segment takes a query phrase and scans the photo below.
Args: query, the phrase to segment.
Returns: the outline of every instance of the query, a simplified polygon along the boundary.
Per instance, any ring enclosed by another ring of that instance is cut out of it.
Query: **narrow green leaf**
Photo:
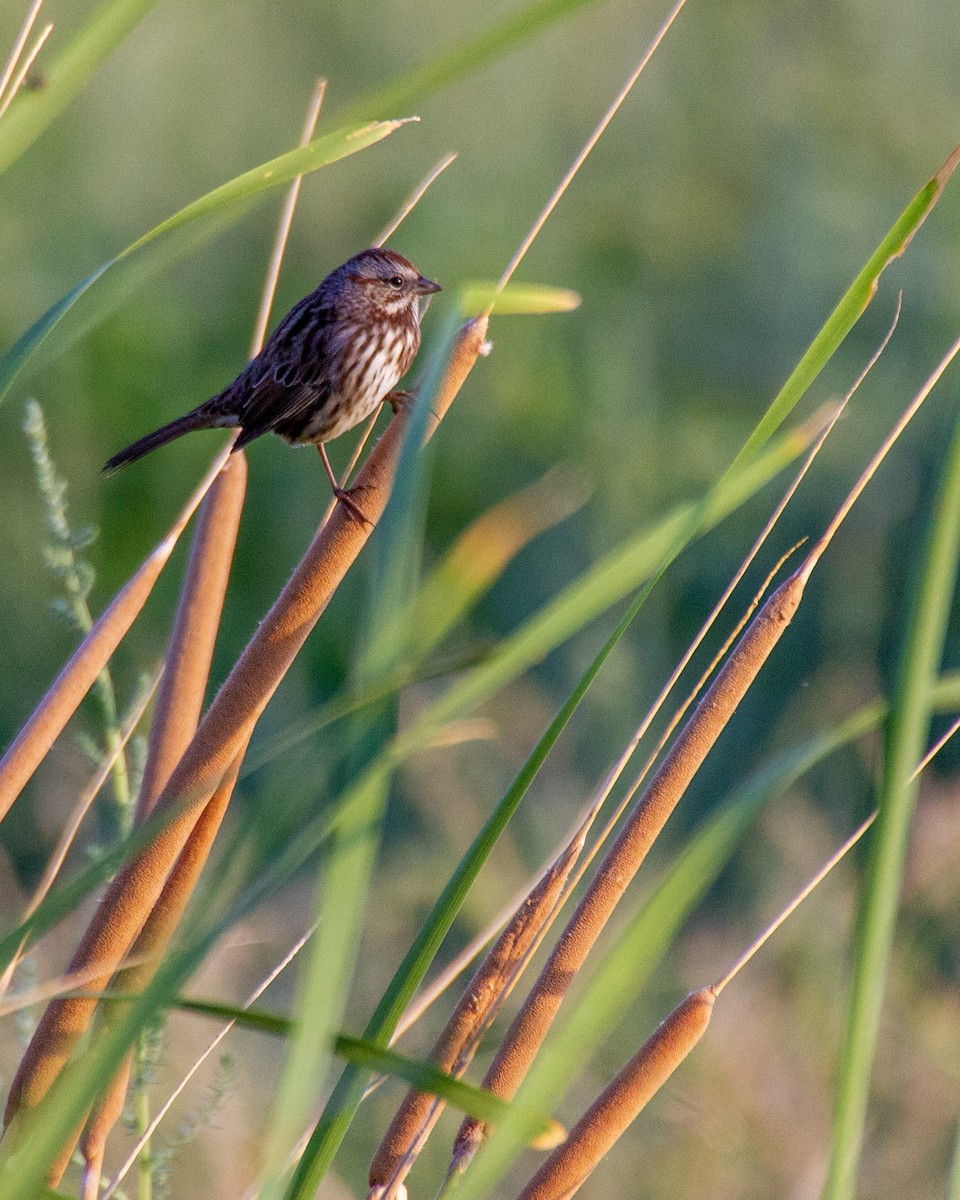
[[[826,365],[867,307],[876,292],[880,275],[893,260],[901,255],[935,204],[960,160],[959,145],[940,169],[914,197],[886,235],[839,302],[804,354],[737,456],[731,470],[742,465],[756,454],[779,427]]]
[[[152,8],[157,0],[107,0],[75,36],[63,52],[49,66],[43,65],[44,87],[30,91],[21,91],[0,123],[0,173],[10,166],[45,130],[71,102],[105,61]]]
[[[365,1038],[383,1045],[389,1038],[425,974],[475,878],[602,665],[632,621],[663,571],[691,538],[704,531],[746,487],[748,495],[779,456],[765,456],[729,480],[716,485],[702,501],[681,511],[676,522],[668,520],[656,531],[663,537],[645,536],[591,570],[507,644],[504,650],[427,710],[360,779],[354,788],[359,799],[370,773],[384,777],[404,758],[429,740],[435,730],[482,701],[611,604],[612,579],[625,591],[624,580],[647,582],[554,719],[515,780],[456,869],[391,982],[366,1029]],[[342,1075],[304,1152],[286,1195],[287,1200],[303,1200],[312,1195],[329,1166],[355,1114],[363,1093],[363,1075],[350,1067]],[[782,454],[786,439],[777,449]],[[751,473],[759,467],[761,476]]]
[[[156,240],[203,218],[222,215],[232,208],[237,217],[247,210],[241,202],[251,200],[261,194],[302,174],[308,173],[349,156],[383,139],[407,122],[403,120],[392,120],[344,128],[316,139],[306,146],[294,149],[241,175],[192,202],[149,231],[74,287],[35,322],[0,359],[0,400],[66,314],[107,274],[128,261]]]
[[[529,1075],[502,1121],[457,1189],[465,1200],[489,1193],[537,1128],[540,1105],[555,1105],[566,1089],[575,1082],[598,1047],[613,1034],[677,935],[687,917],[720,873],[758,813],[792,786],[809,770],[840,748],[879,726],[886,708],[876,701],[830,730],[778,756],[742,788],[693,837],[647,902],[640,907],[610,951],[600,959],[582,992],[570,1000],[553,1027]]]
[[[942,654],[960,557],[960,422],[958,418],[942,472],[938,493],[929,519],[918,578],[912,596],[886,734],[884,767],[878,802],[879,815],[871,837],[869,860],[858,920],[853,981],[849,998],[835,1094],[830,1164],[824,1192],[825,1200],[853,1200],[887,973],[895,931],[905,852],[916,799],[917,782],[909,780],[923,753],[934,708],[938,665]]]
[[[407,1057],[366,1040],[340,1036],[335,1039],[336,1054],[367,1074],[387,1075],[402,1080],[418,1090],[440,1097],[463,1112],[486,1121],[497,1121],[505,1115],[508,1105],[484,1089],[471,1086],[435,1068],[431,1064]],[[540,1128],[545,1127],[548,1122],[541,1117]]]
[[[500,291],[494,282],[471,282],[462,286],[459,293],[459,303],[466,316],[476,316],[490,308],[498,315],[563,313],[576,309],[581,303],[581,296],[573,290],[546,285],[526,284],[510,284]]]

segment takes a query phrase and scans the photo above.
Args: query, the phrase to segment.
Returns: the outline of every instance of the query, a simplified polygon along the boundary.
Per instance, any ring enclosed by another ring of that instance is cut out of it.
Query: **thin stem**
[[[513,275],[556,206],[615,115],[626,99],[636,82],[683,8],[686,0],[678,0],[651,42],[637,66],[631,74],[566,173],[504,271],[497,285],[497,292],[502,291]]]
[[[102,1200],[110,1200],[135,1162],[140,1152],[181,1093],[203,1064],[216,1049],[236,1024],[235,1018],[223,1026],[157,1111],[150,1123],[141,1134],[114,1178],[103,1193]],[[315,931],[315,925],[309,928],[250,995],[241,1007],[248,1010],[293,960]]]
[[[713,993],[718,996],[722,990],[726,986],[829,873],[868,830],[874,822],[878,814],[875,810],[848,838],[777,917],[738,959],[724,976],[712,986]]]
[[[37,40],[25,58],[11,85],[8,93],[0,102],[0,117],[2,117],[15,97],[42,47],[53,30],[53,23],[45,26],[39,35]]]
[[[1,100],[12,76],[41,9],[44,0],[35,0],[29,10],[6,63],[0,77],[0,98]]]
[[[109,774],[115,760],[125,747],[153,697],[162,675],[158,669],[148,686],[143,691],[124,725],[119,731],[117,743],[104,758],[90,782],[81,794],[41,880],[24,913],[24,919],[28,918],[36,909],[48,893],[60,870],[86,813]]]
[[[434,166],[417,186],[393,218],[381,232],[373,243],[374,247],[380,247],[393,234],[403,221],[416,206],[428,189],[439,176],[444,171],[456,160],[457,156],[456,152],[449,152]]]
[[[821,538],[811,551],[801,570],[800,576],[804,582],[808,579],[814,568],[856,501],[891,449],[960,350],[960,337],[951,346],[881,445],[840,507]]]
[[[249,358],[253,359],[261,350],[264,342],[281,267],[303,178],[299,174],[293,181],[286,194],[265,279],[260,303],[251,338]],[[300,140],[299,146],[304,147],[311,141],[320,113],[328,81],[321,77],[315,84]]]

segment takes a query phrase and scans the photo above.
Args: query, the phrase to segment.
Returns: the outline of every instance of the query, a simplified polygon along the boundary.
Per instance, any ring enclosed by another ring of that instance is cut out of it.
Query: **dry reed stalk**
[[[517,1200],[569,1200],[706,1032],[716,999],[735,976],[870,828],[876,817],[876,811],[862,823],[740,957],[720,980],[687,996],[661,1024],[570,1131],[565,1142],[551,1154],[521,1193]]]
[[[200,718],[238,534],[247,484],[246,455],[241,451],[230,456],[202,507],[167,652],[164,685],[158,698],[135,819],[139,823],[150,814],[158,797],[196,731]],[[148,958],[138,970],[124,970],[113,982],[114,990],[136,994],[148,984],[196,885],[230,798],[243,754],[195,826],[138,938],[133,953]],[[85,1161],[82,1193],[97,1196],[107,1136],[121,1114],[133,1058],[128,1054],[87,1123],[81,1143]],[[262,349],[303,176],[297,176],[288,189],[281,212],[251,337],[249,358],[254,358]],[[315,84],[298,145],[306,146],[314,135],[327,85],[322,78]]]
[[[662,828],[755,677],[787,627],[802,597],[803,585],[795,574],[777,589],[760,610],[679,735],[600,866],[508,1032],[482,1084],[500,1098],[511,1099],[526,1074],[560,1006],[568,988]],[[484,1123],[468,1117],[457,1136],[454,1154],[458,1170],[471,1158],[488,1131]]]
[[[572,869],[583,847],[588,827],[582,827],[578,838],[569,844],[527,896],[495,942],[462,995],[428,1058],[441,1071],[459,1078],[469,1066],[481,1038],[497,1014],[538,941],[537,934],[555,908]],[[371,1162],[368,1179],[372,1195],[388,1200],[403,1182],[445,1105],[439,1097],[411,1089],[398,1109]]]
[[[629,1126],[638,1114],[700,1040],[708,1027],[716,996],[713,987],[706,987],[687,996],[656,1029],[636,1054],[571,1129],[565,1141],[546,1160],[520,1194],[517,1200],[569,1200]]]
[[[164,947],[196,881],[233,790],[241,761],[237,759],[200,815],[196,824],[197,836],[188,842],[160,896],[152,908],[131,956],[133,966],[121,973],[144,987],[159,965],[155,946]],[[8,1098],[5,1119],[11,1141],[16,1143],[18,1118],[24,1108],[24,1092],[28,1087],[38,1103],[67,1061],[77,1037],[87,1028],[99,1000],[93,994],[61,998],[49,1004],[20,1064]],[[123,1088],[108,1088],[107,1100],[99,1104],[85,1155],[88,1165],[102,1158],[102,1146],[107,1133],[122,1113],[126,1077]],[[83,940],[69,967],[70,974],[86,971],[92,993],[105,991],[118,964],[105,967],[102,958],[84,951]],[[51,1164],[48,1177],[51,1186],[56,1188],[83,1130],[82,1123],[61,1150],[59,1157]],[[122,1004],[115,1001],[114,1022],[121,1016]],[[129,1058],[117,1076],[129,1070]]]
[[[0,75],[0,117],[4,114],[20,88],[40,50],[52,31],[54,25],[48,24],[42,31],[21,64],[20,59],[42,6],[43,0],[34,0],[14,43],[9,56]]]
[[[232,795],[242,759],[242,754],[235,762],[214,795],[201,814],[161,893],[131,951],[132,964],[118,972],[111,985],[112,990],[123,995],[136,995],[144,990],[152,978],[193,893]],[[132,1060],[129,1054],[95,1108],[84,1129],[80,1144],[89,1174],[99,1176],[106,1139],[122,1113]],[[123,1017],[129,1002],[115,1001],[104,1006],[104,1025],[108,1028],[118,1023]]]
[[[143,926],[200,815],[244,749],[257,720],[336,589],[367,540],[371,527],[340,506],[315,536],[313,543],[247,646],[206,713],[194,737],[156,802],[157,811],[170,810],[170,818],[154,840],[114,877],[81,942],[72,962],[102,967],[104,985]],[[7,1105],[7,1124],[23,1108],[31,1109],[44,1097],[89,1023],[96,1001],[78,998],[51,1003],[41,1020],[15,1078]],[[360,472],[355,489],[368,520],[374,525],[386,506],[409,418],[403,410],[392,421]],[[468,322],[460,331],[428,419],[428,436],[435,430],[485,345],[487,321],[482,318]]]
[[[0,761],[0,820],[4,817],[109,660],[145,604],[161,571],[166,564],[186,526],[225,463],[230,451],[228,445],[219,455],[167,534],[116,596],[91,629]]]
[[[129,715],[114,744],[102,760],[94,775],[81,794],[69,818],[41,879],[24,911],[24,919],[32,915],[49,892],[63,864],[84,817],[109,775],[113,765],[126,746],[153,697],[155,691],[162,678],[162,672],[158,672],[149,686],[144,689],[136,705]]]
[[[597,872],[500,1047],[484,1080],[484,1086],[502,1099],[511,1099],[525,1076],[557,1012],[569,986],[668,817],[795,613],[810,575],[864,488],[960,349],[958,338],[917,393],[862,473],[823,534],[800,567],[765,603],[677,738]],[[469,1118],[462,1125],[454,1146],[454,1170],[463,1170],[489,1131],[485,1123]]]
[[[213,485],[201,508],[164,664],[164,674],[157,699],[135,819],[138,824],[149,815],[161,791],[194,734],[200,719],[218,629],[220,624],[246,490],[247,464],[242,450],[230,456]]]
[[[47,24],[42,30],[33,46],[24,58],[5,96],[0,97],[0,118],[4,115],[26,78],[30,69],[47,39],[53,30],[53,24]]]

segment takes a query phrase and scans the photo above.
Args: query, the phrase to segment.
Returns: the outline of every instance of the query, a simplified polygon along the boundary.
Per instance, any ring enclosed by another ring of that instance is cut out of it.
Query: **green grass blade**
[[[352,982],[381,836],[391,774],[389,770],[365,771],[396,726],[392,705],[383,704],[355,717],[350,730],[349,777],[359,780],[334,807],[322,879],[317,899],[317,929],[312,942],[297,1007],[297,1024],[287,1054],[268,1145],[267,1176],[273,1180],[314,1108],[332,1062],[334,1038],[342,1020]],[[354,675],[361,688],[390,677],[406,654],[410,601],[417,582],[426,507],[425,473],[430,451],[423,449],[430,413],[462,322],[458,313],[451,310],[441,324],[404,438],[390,498],[373,545],[374,568],[366,626]],[[266,1194],[274,1194],[271,1181]]]
[[[523,630],[520,639],[508,639],[507,649],[425,712],[419,721],[397,738],[390,753],[398,762],[430,739],[437,728],[476,705],[529,666],[611,604],[611,593],[628,579],[639,583],[646,575],[646,584],[549,727],[514,782],[464,856],[392,980],[364,1033],[368,1041],[386,1043],[424,976],[470,887],[552,748],[604,662],[641,607],[654,584],[682,547],[711,521],[718,520],[728,505],[757,487],[788,442],[785,438],[774,451],[733,478],[734,488],[721,482],[704,500],[680,511],[675,522],[665,521],[653,537],[643,538],[599,564]],[[303,1200],[313,1193],[328,1169],[360,1103],[365,1079],[359,1070],[348,1068],[342,1075],[307,1146],[286,1194],[287,1200]],[[371,769],[382,774],[391,768],[380,760]],[[761,475],[751,474],[759,466]]]
[[[392,980],[365,1031],[365,1039],[384,1045],[392,1034],[433,959],[480,870],[531,785],[549,753],[615,645],[626,631],[650,590],[646,589],[633,603],[551,723],[510,788],[495,809],[454,872]],[[313,1193],[328,1169],[362,1099],[365,1077],[359,1068],[348,1068],[342,1075],[307,1146],[288,1191],[286,1200],[302,1200]]]
[[[825,366],[867,307],[876,292],[880,275],[893,260],[901,255],[937,201],[960,158],[959,146],[939,170],[912,199],[843,296],[750,436],[734,462],[732,469],[740,466],[754,456],[780,426]]]
[[[154,6],[157,0],[106,0],[50,66],[44,66],[45,87],[32,91],[21,91],[0,123],[0,173],[16,161],[74,99],[102,64]]]
[[[296,177],[334,163],[382,140],[406,122],[401,119],[347,127],[316,139],[304,147],[299,147],[244,173],[192,202],[149,231],[74,287],[35,322],[0,359],[0,401],[4,398],[10,387],[66,315],[103,277],[131,259],[153,242],[196,221],[214,216],[226,217],[229,209],[238,217],[248,210],[245,201],[251,201],[263,193]]]
[[[848,1003],[835,1095],[830,1164],[824,1192],[825,1200],[851,1200],[854,1194],[887,972],[896,924],[905,851],[917,793],[917,782],[908,782],[924,750],[935,701],[934,693],[960,557],[960,420],[957,421],[928,525],[918,578],[913,592],[885,740],[885,758],[878,803],[879,815],[870,841],[870,852],[858,922],[853,981]]]
[[[794,785],[803,775],[834,752],[878,726],[886,709],[879,701],[858,711],[840,725],[777,757],[731,798],[721,811],[704,823],[648,901],[639,909],[607,956],[601,960],[585,989],[556,1022],[528,1078],[514,1100],[507,1115],[457,1190],[460,1197],[482,1196],[493,1187],[537,1129],[541,1111],[554,1103],[579,1075],[597,1048],[612,1034],[663,957],[691,911],[718,876],[758,813]]]
[[[484,1120],[496,1121],[503,1118],[508,1106],[486,1090],[466,1084],[424,1062],[404,1056],[365,1040],[341,1036],[335,1042],[336,1053],[366,1073],[387,1075],[401,1080],[420,1091],[440,1097],[464,1112]],[[548,1123],[541,1118],[540,1128]]]

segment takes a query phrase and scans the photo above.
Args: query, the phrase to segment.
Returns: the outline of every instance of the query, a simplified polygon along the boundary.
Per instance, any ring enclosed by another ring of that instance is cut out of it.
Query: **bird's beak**
[[[427,295],[439,292],[442,290],[441,286],[437,283],[420,275],[415,285],[415,290],[418,295]]]

